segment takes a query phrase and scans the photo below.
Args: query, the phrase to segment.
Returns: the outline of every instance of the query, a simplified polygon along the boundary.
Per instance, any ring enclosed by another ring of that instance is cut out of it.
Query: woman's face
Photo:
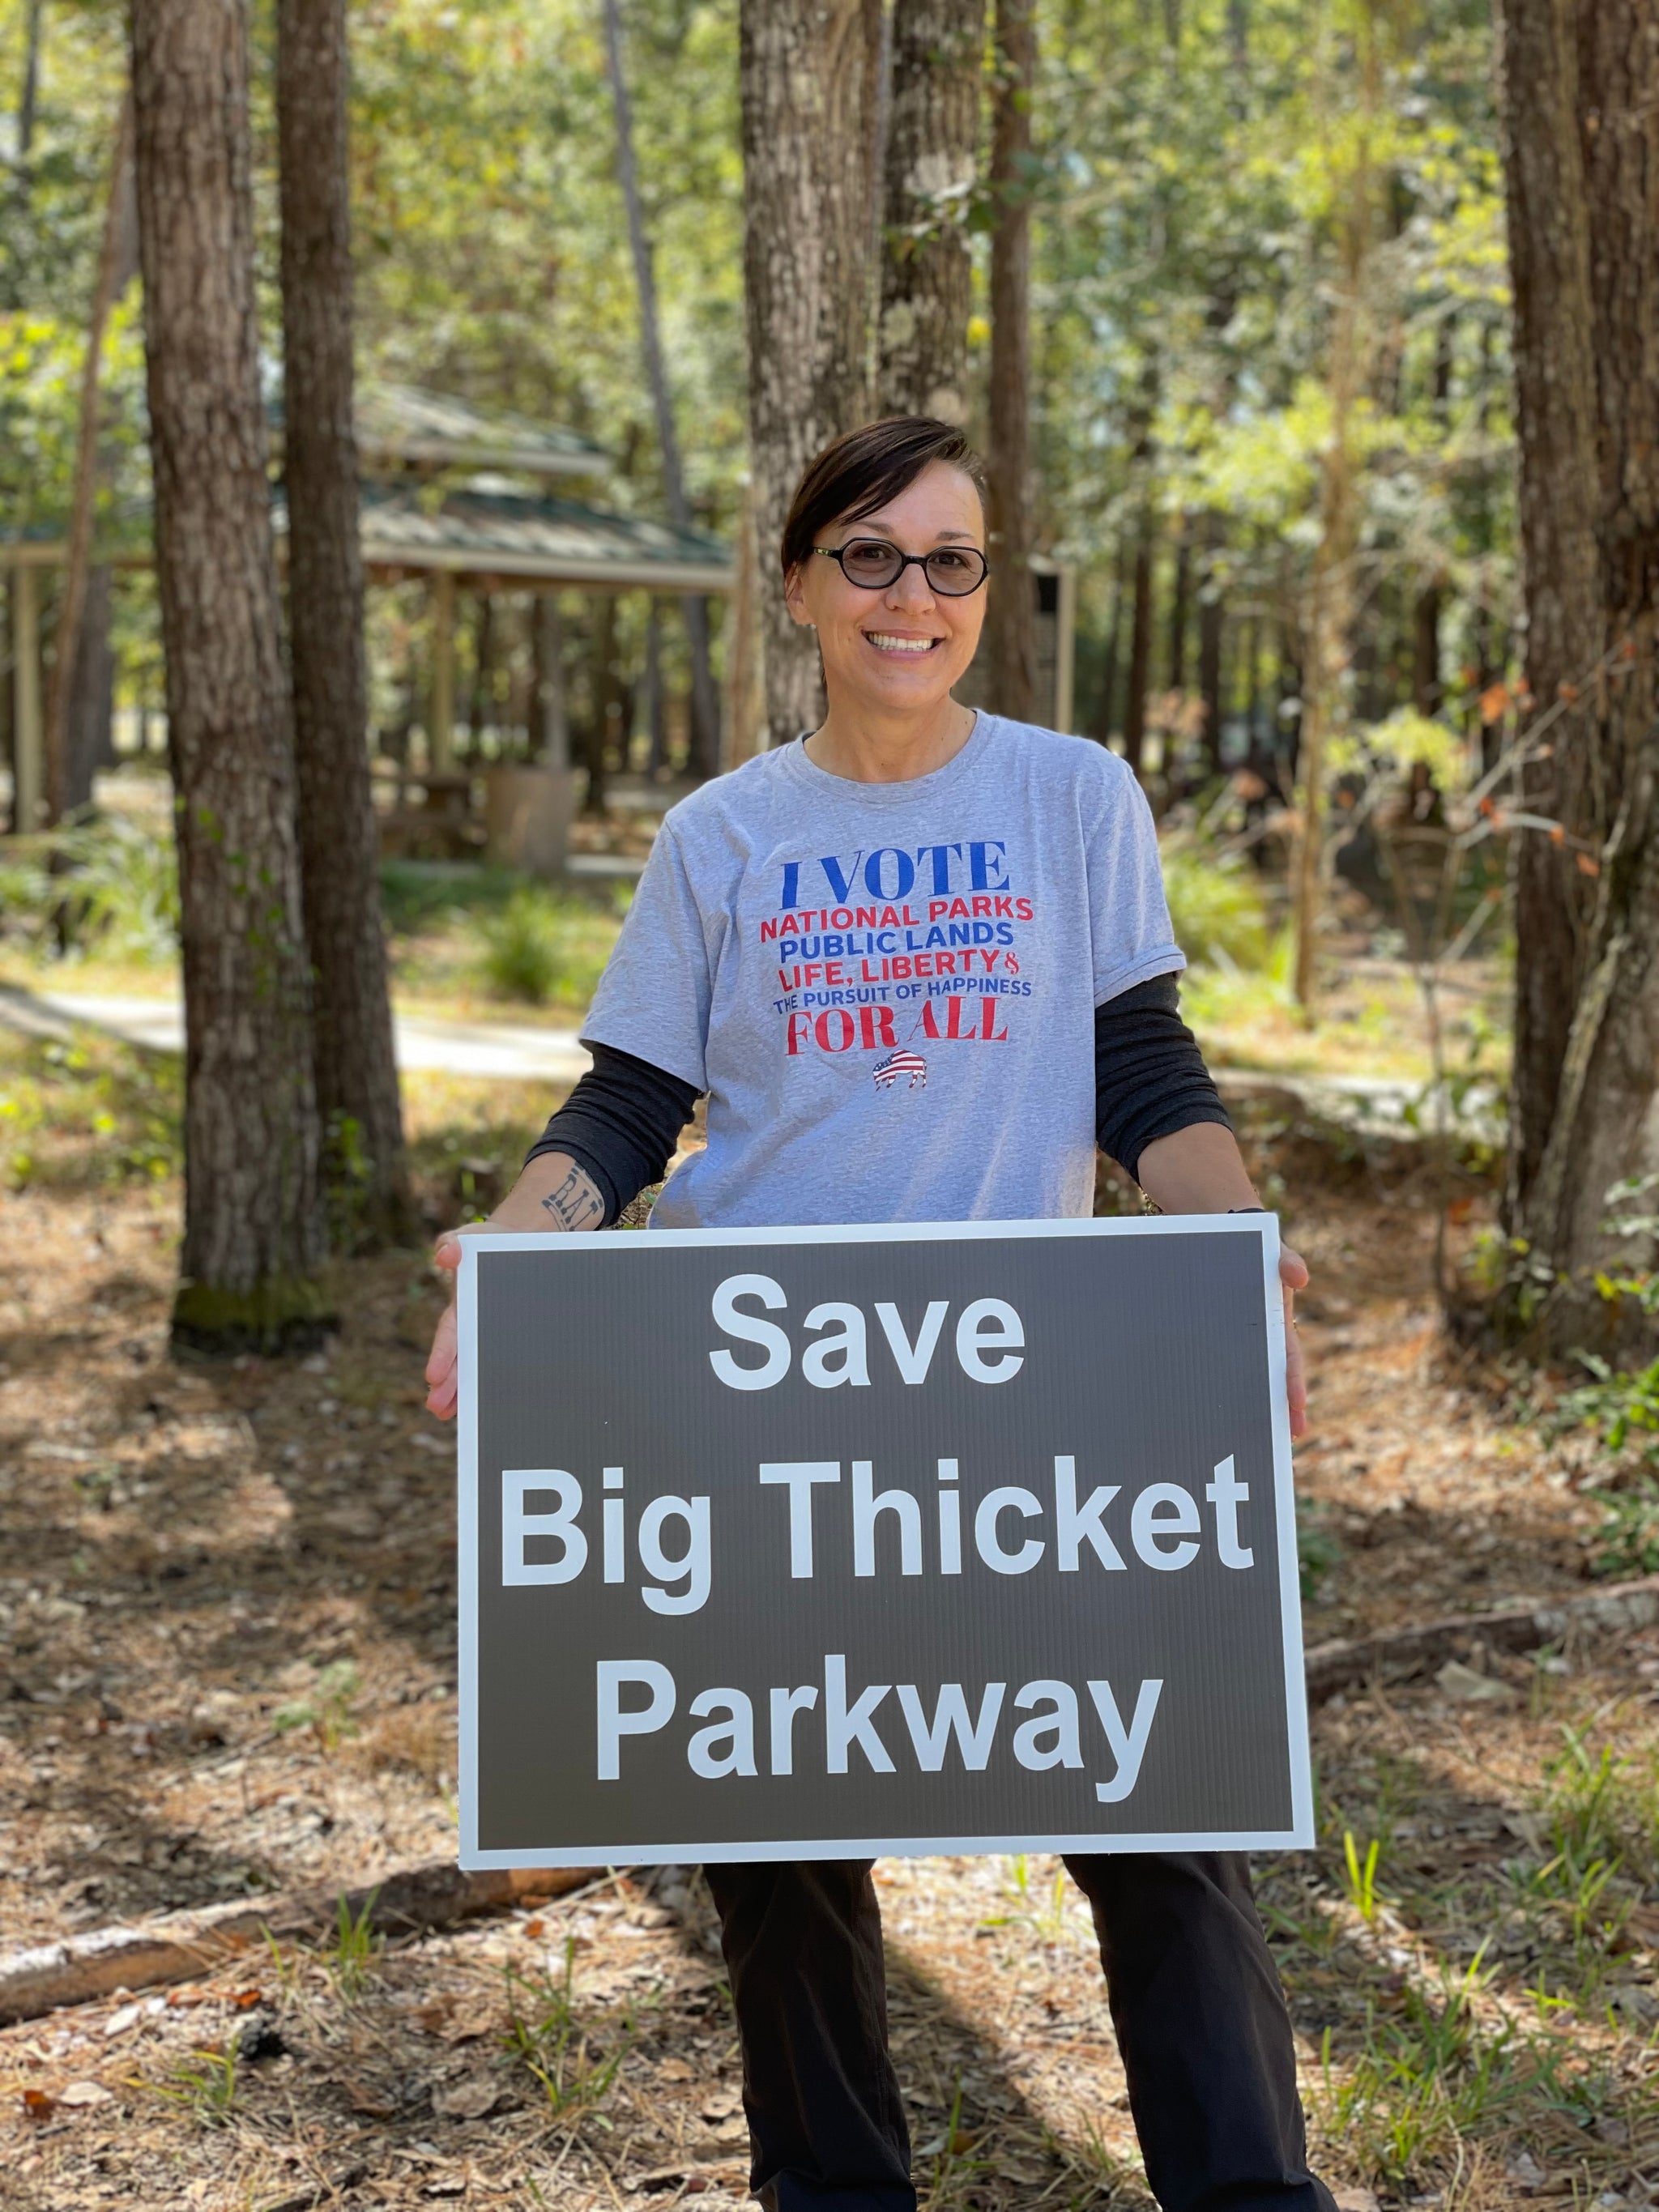
[[[933,592],[920,566],[908,565],[890,585],[872,590],[848,580],[837,562],[814,554],[788,578],[785,593],[793,619],[817,631],[830,702],[882,711],[920,714],[939,706],[974,658],[984,617],[988,585],[963,598]],[[817,544],[839,549],[856,540],[884,539],[907,555],[925,555],[955,545],[985,550],[985,523],[979,495],[971,479],[946,463],[931,463],[900,495],[855,523],[837,521],[819,531]]]

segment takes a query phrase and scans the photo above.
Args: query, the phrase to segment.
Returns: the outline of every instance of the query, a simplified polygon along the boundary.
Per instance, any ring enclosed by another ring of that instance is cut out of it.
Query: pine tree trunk
[[[92,804],[94,775],[112,763],[112,720],[114,662],[111,635],[113,594],[112,569],[102,565],[90,568],[87,576],[74,668],[67,695],[64,758],[63,812],[72,818]]]
[[[124,250],[131,233],[132,131],[131,94],[123,99],[112,153],[106,217],[82,368],[76,467],[63,586],[58,602],[55,655],[47,693],[46,744],[47,820],[56,822],[82,801],[70,792],[70,699],[75,686],[88,588],[100,443],[100,378],[105,335],[110,316],[131,273]]]
[[[1526,668],[1534,714],[1550,709],[1602,649],[1596,538],[1598,462],[1589,214],[1578,124],[1578,76],[1574,0],[1502,0],[1498,10],[1499,104],[1503,129],[1512,286],[1522,580],[1527,616]],[[1547,1144],[1584,971],[1583,957],[1595,905],[1595,884],[1577,871],[1573,849],[1523,833],[1514,859],[1516,943],[1515,1023],[1506,1212],[1510,1228],[1520,1235]],[[1528,762],[1520,781],[1522,805],[1599,848],[1613,819],[1614,793],[1607,788],[1588,699],[1556,721],[1553,742]]]
[[[1172,691],[1184,692],[1186,683],[1186,659],[1190,617],[1191,582],[1191,554],[1190,524],[1187,518],[1176,517],[1179,532],[1176,544],[1173,591],[1170,617],[1169,647],[1169,687]]]
[[[1097,741],[1108,747],[1117,726],[1116,705],[1125,608],[1127,596],[1127,553],[1125,539],[1119,538],[1114,559],[1112,593],[1103,663],[1099,712],[1096,732]]]
[[[813,633],[792,623],[780,586],[778,550],[789,504],[804,469],[829,441],[866,418],[871,398],[867,371],[872,238],[871,204],[879,0],[740,0],[740,85],[745,201],[744,264],[748,331],[750,448],[762,578],[758,611],[763,666],[766,742],[786,744],[823,719],[822,675]]]
[[[992,333],[988,410],[989,557],[992,574],[985,629],[989,703],[994,712],[1029,722],[1036,710],[1036,607],[1029,562],[1031,550],[1030,394],[1030,276],[1031,101],[1036,74],[1035,0],[996,0],[996,66],[990,177],[994,205],[990,282]]]
[[[1206,762],[1212,775],[1221,771],[1224,709],[1223,652],[1225,628],[1225,600],[1218,573],[1219,555],[1224,544],[1225,527],[1222,515],[1212,513],[1206,520],[1206,556],[1200,608],[1198,685],[1204,706],[1204,742]]]
[[[316,1336],[327,1320],[316,1276],[324,1245],[308,969],[302,924],[289,701],[282,653],[259,375],[249,151],[246,10],[233,0],[131,0],[131,27],[156,552],[178,833],[185,1018],[185,1219],[174,1338],[204,1348],[278,1347]]]
[[[1516,1319],[1543,1352],[1650,1351],[1652,1323],[1634,1297],[1606,1297],[1597,1283],[1651,1275],[1659,1255],[1655,1188],[1659,1187],[1659,729],[1656,729],[1656,588],[1659,586],[1659,401],[1651,369],[1652,333],[1659,325],[1659,52],[1647,0],[1578,0],[1570,36],[1551,43],[1565,79],[1545,88],[1534,79],[1540,0],[1506,0],[1504,70],[1510,191],[1577,191],[1542,234],[1511,236],[1516,282],[1529,671],[1535,692],[1552,673],[1583,694],[1543,768],[1568,836],[1560,844],[1528,836],[1517,881],[1517,940],[1553,956],[1553,973],[1574,984],[1569,1024],[1548,1100],[1532,1091],[1511,1161],[1511,1227],[1528,1249]],[[1583,592],[1583,493],[1563,481],[1570,438],[1580,437],[1588,412],[1594,438],[1594,603],[1586,609],[1565,595]],[[1526,1079],[1535,1084],[1546,1037],[1531,1019]],[[1547,530],[1562,568],[1542,569],[1534,544]],[[1583,304],[1583,271],[1590,315],[1573,333],[1561,326]],[[1531,1177],[1521,1147],[1546,1130]],[[1534,671],[1533,653],[1553,646],[1559,659]],[[1547,119],[1531,109],[1552,94],[1559,103]],[[1585,664],[1605,654],[1603,672],[1586,683]],[[1528,994],[1517,958],[1517,1008]],[[1553,174],[1540,168],[1547,130]],[[1560,33],[1559,8],[1544,28]]]
[[[984,0],[893,0],[890,108],[886,145],[879,331],[879,404],[883,413],[921,413],[959,424],[968,417],[968,340],[972,271],[966,222],[976,168],[985,25]]]
[[[278,0],[277,115],[280,153],[289,616],[299,830],[307,933],[314,980],[316,1098],[329,1145],[328,1171],[348,1226],[376,1240],[407,1238],[416,1228],[408,1186],[378,872],[378,838],[369,769],[357,459],[353,418],[353,310],[344,0]]]
[[[653,248],[645,228],[634,147],[632,115],[618,0],[604,0],[604,15],[617,140],[618,174],[623,195],[635,276],[642,353],[655,414],[669,519],[677,529],[690,529],[692,520],[661,341]],[[711,663],[708,600],[690,596],[682,605],[691,661],[691,722],[687,769],[696,776],[714,775],[720,754],[720,706]]]
[[[1153,640],[1153,575],[1154,527],[1151,509],[1145,509],[1139,518],[1134,561],[1130,656],[1123,724],[1124,757],[1139,778],[1142,775]]]

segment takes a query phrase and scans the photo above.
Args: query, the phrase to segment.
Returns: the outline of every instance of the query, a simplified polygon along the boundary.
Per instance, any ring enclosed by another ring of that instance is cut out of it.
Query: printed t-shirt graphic
[[[781,868],[781,911],[760,920],[760,943],[773,946],[786,1052],[886,1054],[874,1072],[878,1088],[890,1088],[898,1072],[918,1077],[915,1064],[932,1042],[1007,1043],[1009,1002],[1031,993],[1021,967],[1036,919],[1032,897],[1012,888],[1008,839],[955,838],[914,848],[890,846],[787,860]],[[893,1056],[903,1048],[913,1062],[901,1070]]]
[[[1150,812],[1124,763],[1094,744],[981,714],[962,751],[934,774],[901,784],[859,784],[819,769],[799,743],[765,754],[705,786],[667,814],[583,1033],[664,1068],[708,1092],[708,1143],[674,1174],[652,1218],[660,1226],[757,1225],[868,1220],[1049,1218],[1089,1212],[1094,1178],[1093,1008],[1127,988],[1185,964],[1171,935]]]

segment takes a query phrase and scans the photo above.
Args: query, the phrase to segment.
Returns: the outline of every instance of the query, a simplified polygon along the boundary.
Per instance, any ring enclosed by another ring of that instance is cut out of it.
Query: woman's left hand
[[[1306,1431],[1306,1386],[1302,1353],[1294,1318],[1295,1293],[1307,1286],[1310,1273],[1299,1254],[1285,1246],[1280,1251],[1279,1269],[1285,1310],[1286,1355],[1286,1384],[1291,1434],[1293,1439],[1300,1438]]]

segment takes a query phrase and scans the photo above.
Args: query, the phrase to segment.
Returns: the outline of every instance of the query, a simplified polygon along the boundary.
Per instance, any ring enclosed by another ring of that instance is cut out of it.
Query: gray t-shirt
[[[664,1228],[1084,1217],[1091,1211],[1095,1144],[1094,1008],[1127,988],[1185,965],[1172,937],[1152,816],[1123,761],[1096,744],[982,714],[963,750],[933,775],[890,785],[850,781],[817,768],[799,742],[761,756],[696,791],[667,813],[582,1034],[656,1066],[708,1092],[707,1147],[674,1173],[652,1216]]]

